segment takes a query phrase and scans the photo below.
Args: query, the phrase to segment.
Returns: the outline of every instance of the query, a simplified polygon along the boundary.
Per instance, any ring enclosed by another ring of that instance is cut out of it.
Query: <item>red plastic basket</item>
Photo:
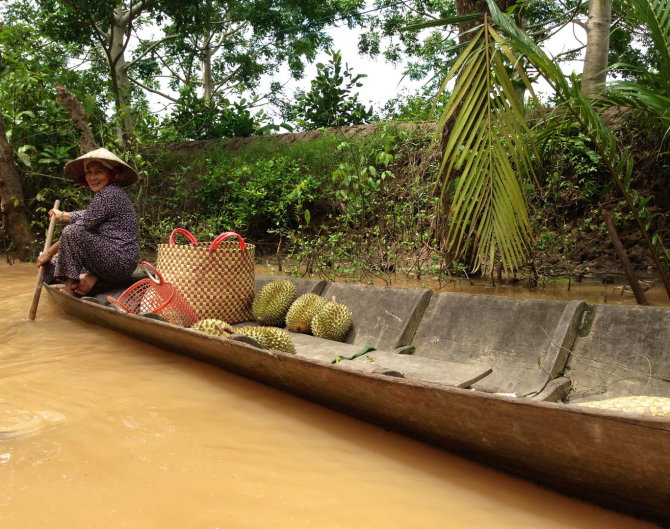
[[[174,285],[165,281],[159,271],[147,262],[142,262],[141,266],[148,277],[137,282],[121,294],[117,300],[109,295],[107,299],[129,313],[136,314],[152,313],[162,316],[166,322],[171,323],[185,327],[189,327],[196,323],[199,319],[190,305],[181,295]]]

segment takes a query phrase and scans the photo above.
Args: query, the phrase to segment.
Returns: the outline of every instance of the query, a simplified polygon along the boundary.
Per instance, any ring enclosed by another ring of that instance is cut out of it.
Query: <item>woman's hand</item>
[[[51,261],[51,259],[55,256],[59,249],[60,245],[60,241],[58,241],[51,245],[46,251],[42,253],[37,257],[36,264],[37,268],[41,267]]]
[[[47,253],[42,253],[38,256],[36,261],[37,265],[37,269],[38,268],[44,265],[50,261],[52,261],[51,260],[53,256],[49,255],[48,251]]]
[[[55,216],[56,222],[59,223],[66,223],[71,221],[70,217],[68,213],[58,209],[51,209],[48,214],[50,219]]]

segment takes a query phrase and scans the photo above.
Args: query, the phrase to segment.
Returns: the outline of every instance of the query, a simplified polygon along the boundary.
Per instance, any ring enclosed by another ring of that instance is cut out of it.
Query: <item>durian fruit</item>
[[[302,333],[308,333],[311,329],[311,323],[314,316],[327,301],[326,299],[316,294],[310,293],[302,295],[296,299],[290,307],[286,315],[286,325],[290,331]]]
[[[245,326],[237,329],[237,332],[250,337],[257,341],[261,346],[268,349],[272,349],[295,354],[296,352],[295,346],[290,336],[285,330],[275,327],[251,326]]]
[[[296,297],[296,287],[294,283],[288,280],[272,281],[263,286],[255,296],[252,305],[252,314],[255,320],[263,324],[268,325],[283,326],[286,313]]]
[[[209,318],[211,319],[204,319],[200,320],[190,327],[191,329],[203,332],[217,336],[221,336],[226,337],[230,336],[233,330],[228,323],[222,320]]]
[[[336,302],[333,297],[333,301],[326,302],[319,310],[312,319],[311,326],[312,332],[314,336],[336,341],[343,341],[350,329],[352,324],[352,314],[349,308],[343,304]]]

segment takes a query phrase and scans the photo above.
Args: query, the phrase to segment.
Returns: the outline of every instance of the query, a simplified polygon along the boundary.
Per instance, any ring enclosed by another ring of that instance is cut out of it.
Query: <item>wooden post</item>
[[[608,212],[603,211],[603,217],[615,249],[632,290],[636,300],[639,305],[648,305],[645,295],[636,277],[632,266],[625,252],[625,250],[618,236],[612,219]]]

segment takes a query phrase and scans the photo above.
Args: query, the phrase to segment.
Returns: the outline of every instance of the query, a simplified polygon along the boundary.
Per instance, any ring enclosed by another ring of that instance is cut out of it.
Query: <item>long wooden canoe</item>
[[[84,321],[105,326],[154,345],[204,361],[359,418],[402,433],[528,479],[571,496],[662,524],[670,522],[670,416],[655,416],[608,411],[487,390],[483,385],[492,369],[480,363],[442,361],[427,353],[421,373],[415,376],[395,364],[389,369],[385,359],[411,359],[412,355],[381,352],[371,355],[376,361],[331,363],[329,359],[339,349],[311,336],[298,343],[298,355],[260,349],[244,343],[205,334],[66,295],[49,286],[48,293],[63,311]],[[476,318],[492,318],[490,312],[500,312],[499,299],[471,300],[472,295],[426,301],[428,295],[414,291],[410,294],[416,309],[408,317],[412,324],[401,329],[399,340],[410,343],[423,337],[427,352],[440,341],[435,333],[454,332],[446,322],[457,326],[464,304],[480,303]],[[551,302],[542,310],[554,314],[556,328],[544,333],[549,337],[537,371],[550,378],[542,382],[537,393],[544,394],[565,373],[565,359],[553,362],[546,374],[548,359],[562,357],[560,349],[581,348],[580,356],[588,354],[588,345],[582,344],[585,322],[593,329],[599,325],[597,317],[571,303],[556,305]],[[492,361],[493,370],[524,378],[516,387],[528,388],[535,376],[527,366],[515,367],[516,356],[508,369],[486,350],[483,359]],[[522,326],[530,314],[538,314],[538,306],[519,304],[502,311],[502,316],[515,314]],[[441,330],[432,328],[441,306],[448,302],[459,306],[447,321],[439,318]],[[368,322],[381,341],[394,332],[380,319]],[[442,341],[446,350],[450,344],[460,351],[469,349],[464,337]],[[389,299],[398,293],[388,289],[381,312],[399,313]],[[354,334],[366,342],[372,338],[359,325]],[[495,321],[487,326],[493,340],[498,325]],[[655,389],[657,396],[667,389],[670,397],[670,383],[665,379],[663,390]],[[505,389],[504,377],[497,383],[494,376],[493,388]],[[355,338],[343,353],[360,348]],[[502,337],[511,333],[502,322],[499,332]],[[562,325],[563,345],[555,343]],[[443,367],[440,375],[435,375],[434,363]],[[505,354],[509,355],[504,345],[496,344]],[[354,292],[351,300],[360,298],[360,292]],[[538,316],[545,326],[548,316]],[[668,312],[653,317],[667,318]],[[469,340],[482,340],[481,336],[473,336]],[[418,324],[425,318],[426,328]],[[480,350],[488,349],[479,342]],[[596,339],[595,347],[603,347]]]

